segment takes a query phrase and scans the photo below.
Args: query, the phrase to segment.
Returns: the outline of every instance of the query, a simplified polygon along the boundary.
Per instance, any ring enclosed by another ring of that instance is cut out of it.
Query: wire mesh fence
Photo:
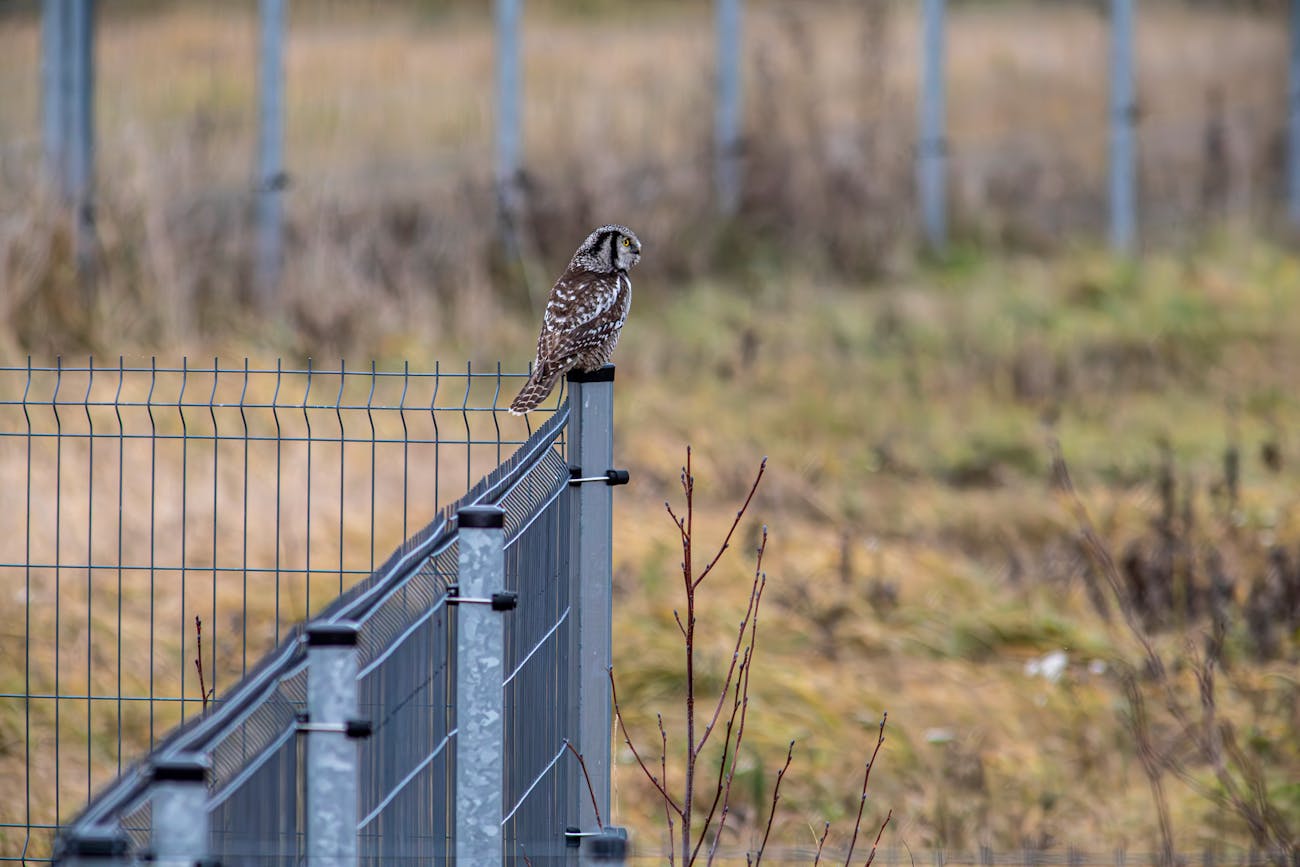
[[[304,697],[305,683],[295,624],[375,585],[383,553],[427,536],[438,506],[470,489],[473,479],[511,464],[508,456],[531,439],[528,422],[508,416],[503,408],[524,375],[492,369],[425,370],[302,366],[257,367],[243,363],[106,364],[91,361],[0,367],[0,472],[9,506],[0,511],[0,586],[10,626],[0,637],[0,726],[21,746],[0,753],[0,772],[13,786],[0,803],[0,859],[47,857],[55,829],[174,725],[190,723],[213,700],[231,714],[238,681],[262,684],[235,727],[209,744],[214,776],[225,786],[213,806],[215,840],[223,823],[272,818],[234,794],[292,780],[298,761],[298,738],[285,733]],[[445,611],[438,608],[446,565],[377,608],[363,635],[364,670],[391,679],[395,669],[426,682],[446,663]],[[421,642],[420,666],[394,668],[388,642],[400,637],[417,610],[425,621],[408,639]],[[562,416],[548,422],[554,448],[564,448]],[[148,804],[140,803],[126,826],[146,824]],[[280,841],[294,836],[285,825],[263,830]],[[449,705],[444,695],[420,703],[425,709]],[[395,736],[393,746],[415,746],[408,736]],[[560,456],[544,462],[554,476]]]

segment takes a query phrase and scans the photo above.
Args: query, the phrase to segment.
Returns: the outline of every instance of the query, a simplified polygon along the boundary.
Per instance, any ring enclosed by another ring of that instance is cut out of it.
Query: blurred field
[[[1213,550],[1237,583],[1219,708],[1266,771],[1269,796],[1293,828],[1300,826],[1300,703],[1294,634],[1262,655],[1243,611],[1277,544],[1298,560],[1300,259],[1267,236],[1280,191],[1285,64],[1282,3],[1239,9],[1143,1],[1139,21],[1143,216],[1152,252],[1141,264],[1117,263],[1092,250],[1104,227],[1105,25],[1095,6],[1036,3],[956,4],[950,28],[951,179],[958,245],[941,263],[917,261],[910,212],[917,26],[909,3],[753,2],[747,22],[747,190],[743,219],[721,226],[708,203],[710,34],[705,4],[531,3],[526,33],[528,182],[538,273],[552,275],[593,223],[627,221],[647,243],[632,320],[619,351],[618,448],[635,481],[616,496],[617,667],[633,727],[650,743],[655,709],[673,719],[679,694],[674,535],[663,513],[688,441],[695,446],[704,509],[719,530],[763,453],[772,466],[752,518],[771,525],[770,576],[735,843],[749,839],[788,739],[799,737],[778,839],[808,845],[825,818],[841,845],[880,711],[891,716],[868,816],[896,810],[887,839],[914,847],[1155,847],[1155,814],[1130,733],[1115,665],[1139,658],[1123,631],[1097,614],[1069,516],[1049,484],[1045,430],[1056,430],[1087,502],[1117,556],[1152,536],[1163,447],[1168,449],[1200,581]],[[38,183],[37,22],[17,8],[0,17],[0,357],[71,352],[375,357],[527,364],[539,291],[496,246],[490,172],[492,46],[486,10],[464,4],[295,4],[288,58],[289,249],[283,317],[245,313],[252,180],[255,3],[184,2],[124,4],[104,13],[100,41],[101,273],[92,304],[77,287],[62,219]],[[1166,781],[1179,847],[1248,846],[1242,822],[1190,787]],[[613,815],[653,846],[659,815],[624,755]],[[714,581],[706,617],[728,624],[748,587],[746,543]],[[1160,646],[1174,656],[1204,637],[1203,617],[1161,631]],[[1069,667],[1057,683],[1025,674],[1025,664],[1057,649],[1068,652]],[[21,759],[18,720],[0,718],[0,768]],[[1236,498],[1229,497],[1224,456],[1235,446],[1242,462]],[[116,745],[99,744],[93,761],[112,767]],[[1185,663],[1174,676],[1195,689]]]

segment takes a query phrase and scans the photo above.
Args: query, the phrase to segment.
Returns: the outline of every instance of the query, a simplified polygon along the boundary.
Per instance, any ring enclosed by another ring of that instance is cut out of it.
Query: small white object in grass
[[[1062,650],[1057,650],[1049,653],[1040,658],[1027,661],[1024,668],[1026,676],[1040,676],[1052,684],[1058,682],[1068,665],[1068,654]]]

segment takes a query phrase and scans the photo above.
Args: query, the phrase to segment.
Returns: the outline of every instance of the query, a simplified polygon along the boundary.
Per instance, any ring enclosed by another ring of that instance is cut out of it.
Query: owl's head
[[[605,225],[592,232],[579,248],[573,259],[573,263],[592,270],[603,272],[627,271],[639,262],[641,255],[641,242],[631,230],[621,225]]]

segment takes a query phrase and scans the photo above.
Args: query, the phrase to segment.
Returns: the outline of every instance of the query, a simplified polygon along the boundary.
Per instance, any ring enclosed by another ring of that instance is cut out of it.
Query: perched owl
[[[554,285],[549,296],[538,341],[536,361],[530,378],[510,405],[510,413],[520,415],[535,409],[551,392],[559,378],[575,367],[591,372],[610,361],[629,310],[631,298],[631,284],[627,273],[640,259],[641,243],[631,230],[621,225],[606,225],[592,232],[577,250],[567,268]]]

